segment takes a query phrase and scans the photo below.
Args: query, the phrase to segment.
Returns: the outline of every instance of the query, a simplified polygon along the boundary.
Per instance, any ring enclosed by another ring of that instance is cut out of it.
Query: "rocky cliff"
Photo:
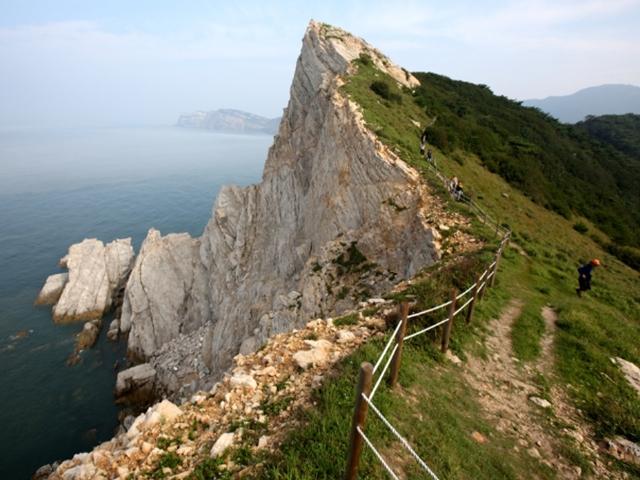
[[[125,291],[121,329],[129,332],[129,354],[140,359],[154,358],[155,367],[169,361],[204,369],[217,374],[229,366],[234,355],[253,351],[271,335],[299,327],[309,319],[341,312],[439,259],[435,212],[439,206],[415,171],[382,144],[365,126],[358,107],[341,91],[342,79],[355,69],[353,60],[367,53],[377,67],[408,88],[419,85],[416,79],[362,40],[339,29],[311,21],[306,32],[290,92],[290,99],[265,165],[261,183],[244,188],[233,186],[222,188],[213,208],[212,216],[200,238],[192,239],[187,234],[162,236],[155,230],[150,231],[137,259]],[[172,344],[178,348],[187,341],[200,351],[188,358],[171,356]],[[158,352],[165,352],[165,359],[158,358]]]

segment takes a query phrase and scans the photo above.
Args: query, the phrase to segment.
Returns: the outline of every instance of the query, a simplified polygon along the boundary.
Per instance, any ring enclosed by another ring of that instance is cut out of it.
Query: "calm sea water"
[[[39,466],[84,451],[111,437],[117,424],[117,409],[111,400],[115,380],[114,363],[124,357],[124,345],[106,341],[104,328],[97,345],[83,355],[81,364],[68,368],[64,363],[73,348],[74,334],[80,330],[81,324],[62,326],[53,325],[49,308],[33,308],[33,302],[47,275],[58,272],[57,263],[70,245],[90,236],[106,241],[132,236],[137,253],[149,227],[158,228],[162,233],[183,232],[199,235],[209,217],[213,201],[222,184],[244,185],[258,181],[272,137],[230,135],[163,127],[151,128],[77,130],[0,130],[0,427],[0,479],[27,479]]]

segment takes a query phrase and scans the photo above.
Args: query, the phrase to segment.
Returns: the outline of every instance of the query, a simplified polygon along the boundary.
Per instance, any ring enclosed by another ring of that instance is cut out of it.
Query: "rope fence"
[[[474,283],[459,294],[455,289],[451,291],[449,300],[441,304],[409,315],[409,303],[405,301],[399,305],[399,320],[380,355],[374,365],[365,361],[361,366],[355,402],[355,407],[352,425],[349,455],[344,480],[355,480],[363,446],[367,445],[392,479],[399,478],[384,457],[365,433],[366,422],[369,408],[376,415],[432,480],[440,480],[436,474],[382,413],[374,403],[374,397],[390,368],[390,373],[387,379],[388,386],[392,389],[395,387],[401,365],[404,340],[410,340],[442,326],[441,352],[446,353],[448,349],[454,318],[466,310],[466,324],[471,323],[476,302],[482,298],[487,287],[493,287],[504,248],[510,239],[511,233],[483,211],[472,199],[465,197],[467,201],[486,224],[492,224],[497,234],[502,231],[502,239],[496,252],[494,261],[481,273],[477,277]],[[410,320],[447,308],[448,312],[446,318],[406,336],[407,327]],[[431,166],[448,188],[449,180],[433,166]],[[458,302],[466,298],[470,296],[459,307]],[[377,377],[374,384],[374,377],[377,372]]]

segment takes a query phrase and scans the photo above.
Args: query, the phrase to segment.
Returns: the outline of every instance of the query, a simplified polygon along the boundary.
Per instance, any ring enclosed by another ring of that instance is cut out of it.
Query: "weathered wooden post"
[[[457,290],[452,288],[451,295],[451,303],[449,308],[449,312],[448,321],[444,325],[442,336],[441,348],[442,354],[447,352],[449,343],[453,321],[457,302],[456,298],[457,294]]]
[[[373,367],[371,363],[365,362],[361,364],[359,379],[356,394],[355,408],[352,423],[348,461],[344,479],[347,480],[355,480],[357,476],[357,472],[362,451],[363,445],[363,439],[357,429],[363,429],[366,421],[368,410],[368,403],[364,400],[363,395],[369,397],[372,385]]]
[[[471,322],[474,310],[474,307],[480,291],[481,290],[480,285],[485,276],[485,272],[484,272],[476,277],[476,286],[474,287],[472,299],[467,311],[466,318],[466,324],[469,324]]]
[[[390,376],[388,380],[388,383],[391,388],[395,387],[399,373],[401,362],[404,338],[406,333],[408,319],[409,303],[405,301],[400,306],[400,311],[401,325],[396,338],[396,342],[398,346],[392,360],[391,367]]]
[[[493,270],[493,274],[490,280],[489,286],[492,287],[494,286],[497,274],[498,267],[499,265],[502,253],[502,247],[503,249],[502,245],[498,250],[496,254],[496,258],[495,263]]]

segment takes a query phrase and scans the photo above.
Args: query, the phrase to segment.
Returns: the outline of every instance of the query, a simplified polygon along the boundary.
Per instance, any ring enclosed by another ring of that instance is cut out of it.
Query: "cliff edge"
[[[352,62],[365,53],[377,67],[408,89],[420,85],[415,78],[361,39],[342,30],[312,21],[306,31],[291,88],[289,102],[265,164],[262,182],[245,188],[230,186],[222,188],[202,236],[194,239],[183,233],[164,236],[152,229],[142,246],[126,288],[120,329],[129,333],[128,348],[131,357],[152,361],[169,392],[206,378],[219,377],[239,351],[246,354],[258,348],[271,335],[297,328],[313,318],[342,313],[439,259],[436,229],[438,204],[416,172],[379,141],[365,126],[358,107],[341,91],[342,79],[356,68]]]

